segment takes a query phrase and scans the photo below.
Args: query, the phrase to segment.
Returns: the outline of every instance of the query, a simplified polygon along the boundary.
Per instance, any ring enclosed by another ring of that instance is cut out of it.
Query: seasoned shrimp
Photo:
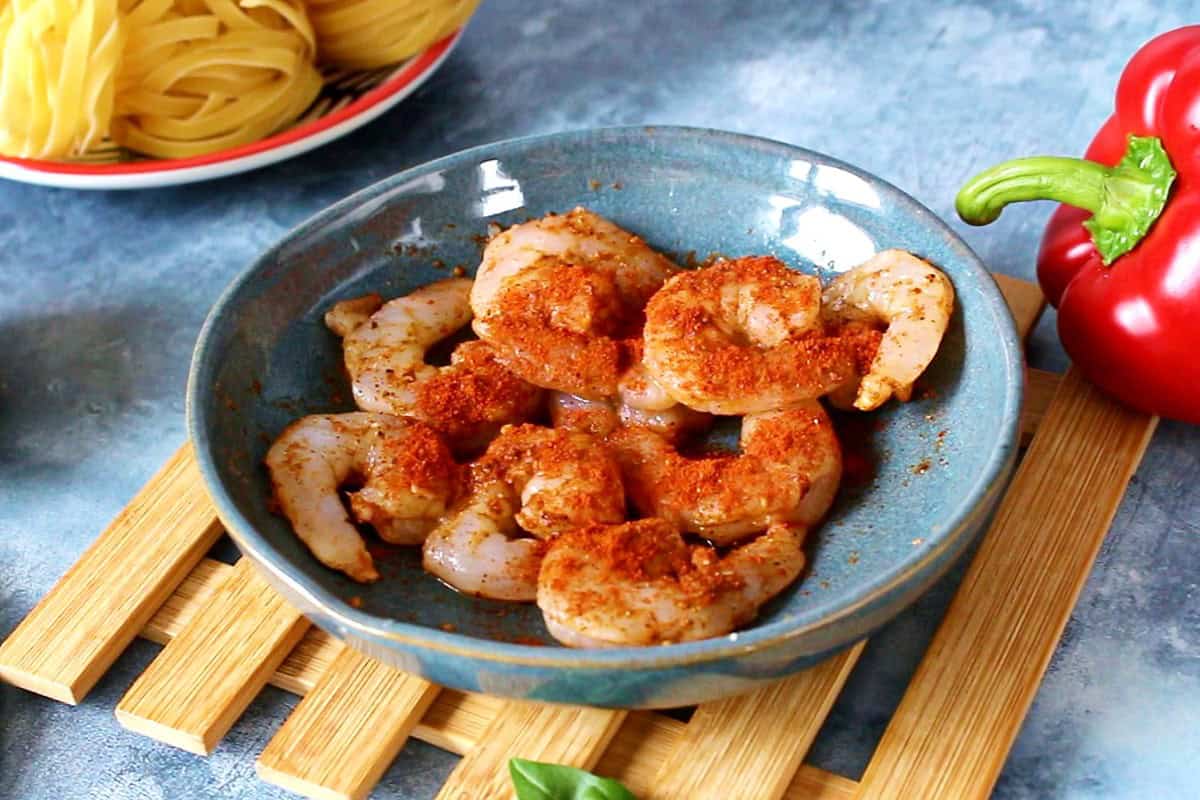
[[[799,526],[774,525],[765,533],[721,556],[711,546],[687,544],[677,530],[666,520],[651,518],[614,526],[595,526],[567,533],[550,542],[537,581],[537,601],[551,635],[571,647],[603,647],[658,644],[702,639],[727,634],[755,617],[760,607],[798,578],[805,562],[802,546],[805,529]]]
[[[503,363],[523,378],[537,385],[593,399],[615,396],[622,374],[637,360],[630,349],[640,327],[642,311],[648,299],[678,267],[634,235],[585,209],[577,208],[565,215],[551,215],[515,226],[493,238],[486,247],[471,295],[475,332],[495,347]]]
[[[409,409],[407,413],[427,422],[441,432],[461,451],[478,451],[496,436],[504,425],[523,422],[535,416],[542,406],[544,391],[518,377],[499,362],[491,345],[478,339],[460,343],[451,356],[451,363],[426,379],[411,384],[410,393],[398,392],[397,397],[407,401],[398,405]]]
[[[349,494],[351,510],[358,521],[373,525],[383,540],[401,544],[418,544],[450,506],[457,488],[459,469],[445,444],[431,428],[417,421],[382,414],[359,412],[304,417],[288,426],[270,448],[265,459],[279,507],[292,524],[297,535],[322,563],[364,583],[380,577],[359,533],[350,520],[338,491],[346,484],[361,481],[361,488]]]
[[[606,436],[621,426],[639,427],[648,429],[672,442],[680,442],[691,434],[705,430],[712,425],[713,417],[673,402],[666,410],[648,411],[621,402],[614,406],[613,400],[592,400],[552,391],[549,402],[551,423],[556,428],[584,431],[596,436]]]
[[[472,478],[470,492],[451,518],[426,539],[423,549],[423,563],[426,570],[462,592],[498,600],[529,601],[536,598],[536,581],[546,543],[538,538],[521,537],[515,518],[517,499],[511,488],[493,475],[477,475]]]
[[[853,406],[865,412],[877,408],[893,396],[903,402],[910,400],[913,385],[935,356],[953,311],[955,294],[949,279],[937,268],[907,252],[893,249],[881,252],[863,264],[838,276],[823,290],[822,313],[828,324],[848,327],[881,325],[885,327],[878,349],[858,384]]]
[[[598,399],[590,399],[561,392],[551,392],[549,401],[551,422],[554,426],[585,431],[598,436],[605,436],[621,425],[646,427],[673,441],[680,441],[688,434],[707,429],[712,424],[712,417],[676,402],[650,375],[642,362],[642,344],[640,340],[630,340],[629,345],[633,363],[620,377],[617,397]]]
[[[450,279],[435,283],[383,305],[377,294],[338,303],[326,314],[326,326],[344,338],[344,353],[357,404],[363,409],[419,418],[433,426],[461,453],[480,450],[505,424],[525,421],[537,413],[541,403],[543,391],[517,377],[497,361],[493,348],[482,341],[467,341],[454,350],[449,367],[435,367],[424,363],[426,349],[467,324],[471,316],[468,300],[471,283],[469,279]]]
[[[709,454],[693,457],[681,454],[668,441],[644,429],[622,428],[608,438],[620,462],[632,504],[642,515],[662,518],[684,531],[695,533],[718,544],[729,544],[779,522],[814,526],[831,506],[842,476],[841,452],[830,420],[818,401],[810,401],[791,409],[748,415],[743,420],[740,440],[741,454]]]
[[[605,437],[614,431],[620,423],[617,411],[609,400],[591,400],[561,392],[551,392],[548,401],[550,420],[554,428],[585,432],[597,437]]]
[[[818,279],[790,269],[774,257],[754,257],[718,262],[712,266],[675,275],[650,301],[646,309],[644,364],[656,382],[680,403],[713,414],[740,415],[782,408],[821,396],[853,378],[855,362],[853,341],[847,336],[825,336],[820,320],[820,287]]]
[[[651,412],[668,411],[682,406],[657,382],[643,363],[644,345],[640,338],[631,342],[630,352],[633,362],[622,374],[618,383],[618,394],[621,404],[628,408]]]
[[[412,381],[435,374],[437,368],[425,363],[425,352],[435,344],[466,325],[472,319],[468,299],[472,284],[467,278],[452,278],[430,284],[406,296],[389,301],[342,337],[346,367],[352,379],[355,399],[362,410],[394,413],[392,398],[396,389],[405,389]],[[354,319],[353,308],[348,309],[346,303],[363,303],[363,298],[336,304],[328,315],[335,321]]]
[[[625,519],[625,496],[618,465],[607,449],[588,434],[528,425],[506,426],[481,459],[472,466],[470,492],[424,543],[425,568],[459,590],[499,599],[533,599],[534,584],[526,567],[541,551],[517,537],[523,531],[543,540],[579,527],[597,523],[615,523]]]
[[[368,321],[382,306],[384,301],[380,295],[373,293],[368,295],[337,302],[324,315],[325,326],[340,337],[345,337]]]

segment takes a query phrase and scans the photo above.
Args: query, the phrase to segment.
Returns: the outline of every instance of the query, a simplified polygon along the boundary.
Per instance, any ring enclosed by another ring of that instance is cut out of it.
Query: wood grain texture
[[[630,713],[595,768],[597,774],[618,779],[640,798],[646,799],[653,796],[657,774],[661,764],[673,754],[686,727],[685,723],[659,713],[647,711],[636,711]],[[808,765],[802,765],[793,777],[784,794],[785,800],[852,800],[857,785],[854,781]]]
[[[428,712],[414,730],[414,736],[428,743],[462,756],[481,741],[486,731],[506,703],[505,698],[443,689]]]
[[[365,798],[403,747],[414,727],[436,696],[440,688],[418,677],[400,672],[344,645],[312,690],[302,700],[257,759],[256,768],[261,778],[295,793],[321,800],[358,800]]]
[[[1036,284],[998,273],[992,274],[1010,309],[1017,329],[1022,338],[1027,337],[1039,320],[1046,306],[1044,295]]]
[[[596,766],[597,772],[622,779],[638,796],[650,792],[661,764],[669,757],[684,725],[674,719],[652,712],[634,712],[630,714]],[[508,701],[501,698],[443,689],[413,731],[411,736],[457,754],[463,755],[484,738],[485,731]],[[171,640],[211,594],[215,584],[226,577],[234,567],[206,558],[180,586],[173,598],[149,623],[142,636],[162,644]],[[304,695],[311,691],[343,646],[320,629],[311,628],[270,678],[271,684],[295,694]],[[785,796],[792,800],[808,799],[839,800],[849,797],[854,785],[852,781],[809,766],[802,766],[793,779]]]
[[[507,701],[474,747],[464,755],[437,796],[438,800],[513,800],[514,794],[507,766],[508,760],[513,757],[563,764],[589,770],[593,768],[627,715],[626,711],[580,707],[548,705],[520,701]]]
[[[778,800],[782,798],[862,651],[865,641],[852,647],[803,672],[747,694],[700,705],[685,728],[670,756],[661,764],[656,780],[644,800]],[[720,754],[719,758],[697,758],[697,753]]]
[[[415,730],[415,737],[460,755],[476,743],[504,703],[503,699],[444,689]],[[217,587],[232,571],[234,567],[212,559],[203,559],[142,631],[142,637],[164,645],[179,633],[201,608]],[[268,680],[271,684],[297,695],[304,695],[310,692],[344,646],[340,642],[318,628],[310,627]]]
[[[1156,419],[1128,410],[1104,398],[1073,370],[1064,378],[979,550],[861,781],[859,798],[953,798],[957,800],[986,797],[992,789],[1130,479],[1156,426]]]
[[[1026,374],[1026,389],[1021,419],[1021,444],[1026,447],[1032,439],[1034,433],[1039,427],[1049,405],[1062,380],[1062,375],[1035,369],[1027,369]]]
[[[116,707],[117,718],[125,727],[198,754],[208,754],[246,708],[309,626],[307,620],[275,593],[257,573],[249,559],[241,559],[207,601],[134,683]]]
[[[190,446],[185,445],[166,463],[1,645],[0,650],[0,679],[65,703],[78,704],[221,535]]]

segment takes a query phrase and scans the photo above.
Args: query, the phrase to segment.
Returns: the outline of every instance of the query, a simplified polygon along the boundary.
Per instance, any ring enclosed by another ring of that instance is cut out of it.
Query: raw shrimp
[[[650,412],[667,411],[681,406],[653,377],[643,363],[644,345],[640,338],[631,341],[630,352],[633,362],[622,374],[618,383],[618,396],[622,405],[631,408]]]
[[[585,432],[597,437],[604,437],[615,431],[620,424],[617,410],[609,400],[591,400],[562,392],[551,392],[548,401],[550,420],[554,428]]]
[[[457,487],[459,469],[445,444],[429,426],[413,420],[378,413],[358,412],[343,414],[306,416],[288,426],[270,448],[265,459],[271,477],[276,501],[302,541],[322,563],[364,583],[380,577],[357,529],[351,522],[338,490],[348,483],[361,482],[361,488],[349,494],[351,510],[358,521],[373,525],[383,540],[401,544],[418,544],[452,503]]]
[[[608,438],[620,462],[631,501],[640,514],[662,518],[684,531],[694,533],[719,544],[728,544],[781,522],[814,526],[831,506],[842,476],[841,452],[830,419],[818,401],[810,401],[791,409],[748,415],[743,420],[740,440],[741,454],[718,453],[690,457],[680,453],[665,439],[644,429],[622,428]]]
[[[382,306],[384,301],[380,295],[373,293],[368,295],[337,302],[324,315],[325,326],[340,337],[345,337],[368,321]]]
[[[598,436],[605,436],[621,425],[646,427],[673,441],[680,441],[688,434],[706,429],[712,424],[712,417],[676,402],[650,375],[642,362],[642,344],[640,340],[630,340],[630,354],[635,361],[620,377],[617,396],[603,399],[590,399],[562,392],[551,392],[549,401],[551,422],[554,426],[585,431]]]
[[[615,405],[613,400],[592,400],[552,391],[549,402],[551,421],[554,427],[583,431],[596,436],[607,436],[621,426],[635,426],[649,429],[671,442],[680,442],[691,434],[705,430],[712,425],[713,419],[710,415],[673,403],[666,409],[657,411],[647,411],[622,402]]]
[[[326,315],[326,324],[344,340],[345,361],[352,380],[355,399],[361,409],[415,417],[433,425],[460,453],[480,450],[504,424],[524,421],[536,414],[542,402],[542,390],[523,381],[499,363],[491,346],[479,341],[464,342],[453,351],[450,366],[435,367],[425,363],[426,349],[467,324],[471,317],[468,299],[471,283],[469,279],[447,279],[383,304],[376,294],[337,303]]]
[[[462,592],[498,600],[529,601],[536,597],[536,582],[545,545],[542,539],[521,537],[515,518],[517,498],[509,485],[491,475],[473,477],[470,493],[450,518],[426,539],[423,549],[423,563],[426,570]]]
[[[619,467],[606,447],[585,433],[527,425],[506,426],[471,469],[471,489],[454,510],[424,542],[424,562],[426,569],[460,590],[498,599],[533,600],[536,570],[529,572],[530,559],[540,558],[541,550],[527,539],[517,538],[522,530],[542,540],[589,524],[621,522],[625,517],[625,498]]]
[[[567,533],[550,542],[537,580],[537,601],[550,634],[571,647],[603,647],[658,644],[702,639],[726,634],[754,618],[760,607],[798,578],[805,562],[802,546],[805,529],[800,526],[774,525],[762,535],[721,556],[711,546],[687,544],[677,530],[666,520],[651,518],[614,526],[595,526]]]
[[[466,325],[472,319],[468,299],[472,284],[467,278],[451,278],[427,285],[406,296],[391,300],[343,336],[343,349],[346,366],[352,379],[355,400],[363,410],[394,413],[392,397],[396,389],[404,389],[412,381],[435,374],[437,368],[425,363],[425,352],[435,344]],[[347,304],[366,304],[363,298],[336,304],[327,315],[327,322],[342,323],[361,317],[361,309]]]
[[[838,276],[823,290],[822,313],[828,324],[848,327],[881,325],[886,326],[877,350],[854,393],[853,407],[866,411],[877,408],[893,396],[903,402],[910,400],[913,385],[935,356],[953,311],[955,294],[949,279],[937,268],[907,252],[893,249],[881,252],[863,264]]]
[[[451,354],[451,364],[425,379],[411,383],[409,393],[397,392],[397,398],[406,398],[407,413],[427,422],[444,434],[457,450],[473,452],[481,449],[494,438],[505,424],[523,422],[535,416],[542,406],[544,391],[518,377],[499,362],[491,345],[478,339],[461,343]]]
[[[495,346],[503,363],[523,378],[537,385],[593,399],[615,396],[622,374],[637,360],[632,348],[640,329],[644,304],[678,267],[639,238],[585,209],[577,208],[565,215],[551,215],[515,226],[493,238],[486,247],[471,296],[476,334]]]
[[[849,336],[826,337],[820,319],[820,284],[816,278],[790,269],[774,257],[751,257],[728,261],[676,275],[651,299],[646,309],[644,363],[655,381],[679,402],[707,413],[737,415],[773,410],[818,397],[852,379],[855,370],[854,343]]]

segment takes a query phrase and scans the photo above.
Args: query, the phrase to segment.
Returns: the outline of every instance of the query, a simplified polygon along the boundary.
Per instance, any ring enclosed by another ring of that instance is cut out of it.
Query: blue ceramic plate
[[[820,154],[780,143],[710,130],[635,127],[556,134],[481,146],[406,171],[356,194],[301,225],[239,277],[217,303],[199,336],[188,387],[189,429],[207,485],[229,533],[283,595],[333,635],[394,666],[455,688],[541,700],[632,707],[679,706],[740,692],[801,669],[869,634],[909,604],[952,564],[986,522],[1004,486],[1015,458],[1023,376],[1017,335],[1000,292],[977,258],[943,222],[911,198],[873,176]],[[767,607],[753,626],[723,638],[669,646],[588,651],[559,648],[548,636],[535,606],[491,602],[458,595],[422,572],[417,551],[395,550],[378,558],[386,580],[361,586],[320,565],[268,507],[269,486],[261,461],[270,442],[287,423],[305,413],[351,410],[338,340],[322,325],[322,314],[334,301],[372,291],[388,296],[404,294],[461,266],[472,273],[489,223],[508,224],[583,204],[676,256],[774,254],[796,268],[829,276],[889,247],[907,248],[941,266],[957,287],[958,308],[939,354],[913,402],[842,423],[851,470],[828,522],[811,537],[809,569],[798,584]]]

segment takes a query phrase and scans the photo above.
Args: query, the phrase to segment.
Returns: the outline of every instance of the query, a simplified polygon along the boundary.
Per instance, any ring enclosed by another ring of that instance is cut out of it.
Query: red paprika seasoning
[[[1118,84],[1114,114],[1099,131],[1082,160],[1047,157],[1020,159],[993,167],[971,179],[960,191],[955,206],[965,222],[982,225],[995,220],[1007,203],[1043,199],[1063,202],[1049,220],[1038,258],[1038,279],[1049,301],[1058,309],[1058,328],[1063,345],[1080,372],[1106,392],[1139,410],[1200,424],[1200,26],[1189,26],[1161,35],[1143,46],[1128,63]]]

